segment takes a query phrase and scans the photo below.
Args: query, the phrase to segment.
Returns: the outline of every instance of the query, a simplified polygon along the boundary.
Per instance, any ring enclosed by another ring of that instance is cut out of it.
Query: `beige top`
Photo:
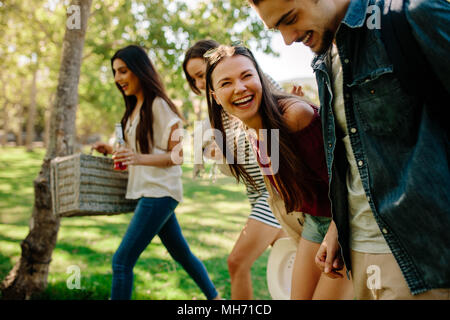
[[[302,234],[305,216],[303,213],[294,211],[289,213],[287,211],[283,200],[271,183],[267,176],[264,175],[264,180],[269,196],[267,200],[273,214],[281,225],[283,230],[286,231],[289,236],[297,243],[299,242]]]
[[[371,253],[389,253],[391,252],[375,220],[365,193],[352,149],[345,114],[343,92],[343,82],[342,67],[337,48],[334,44],[331,52],[332,56],[333,90],[334,95],[333,108],[337,125],[341,128],[345,135],[343,141],[346,151],[347,159],[349,162],[349,168],[346,179],[348,194],[350,233],[350,246],[352,250],[360,252]],[[352,132],[357,128],[351,128]]]
[[[126,199],[138,199],[142,197],[146,197],[159,198],[169,196],[181,203],[182,195],[183,191],[181,178],[182,170],[180,165],[175,165],[170,167],[164,168],[152,166],[132,165],[128,168],[129,174]],[[154,101],[152,106],[153,122],[153,135],[154,145],[151,154],[163,154],[167,152],[170,132],[173,125],[181,123],[181,119],[173,112],[165,101],[161,98],[157,97]],[[140,118],[138,113],[132,121],[128,120],[125,130],[128,146],[135,152],[139,153],[136,143],[136,129]]]

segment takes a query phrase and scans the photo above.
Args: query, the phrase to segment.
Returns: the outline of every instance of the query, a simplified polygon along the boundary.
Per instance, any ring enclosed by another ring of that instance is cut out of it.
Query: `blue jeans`
[[[208,299],[214,299],[218,294],[212,282],[209,277],[206,269],[200,260],[193,255],[182,233],[174,212],[178,202],[170,197],[165,197],[161,198],[143,198],[139,199],[134,215],[131,221],[119,247],[113,257],[112,265],[113,269],[112,289],[111,300],[123,300],[131,298],[133,283],[133,269],[136,262],[141,254],[150,243],[154,236],[158,234],[162,242],[174,260],[181,264],[182,266],[198,285]]]
[[[321,244],[328,230],[329,226],[331,222],[331,217],[313,216],[305,213],[305,220],[303,228],[302,237],[307,240],[316,243]]]

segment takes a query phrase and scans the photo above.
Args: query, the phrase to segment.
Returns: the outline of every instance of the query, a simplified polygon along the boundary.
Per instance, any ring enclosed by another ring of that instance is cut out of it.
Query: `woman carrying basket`
[[[150,243],[154,236],[158,235],[173,259],[179,263],[193,279],[208,299],[216,299],[220,298],[202,262],[191,252],[187,242],[183,236],[174,211],[178,204],[182,199],[181,165],[182,161],[182,149],[178,147],[181,142],[176,130],[182,128],[182,117],[174,104],[168,97],[158,74],[144,50],[140,46],[130,45],[116,52],[111,60],[115,83],[125,100],[125,112],[121,120],[126,146],[114,151],[111,145],[100,142],[94,143],[93,148],[102,153],[113,153],[113,160],[128,166],[129,174],[126,199],[139,199],[131,221],[119,247],[114,255],[112,263],[113,275],[111,299],[131,299],[133,283],[133,269],[140,255]]]

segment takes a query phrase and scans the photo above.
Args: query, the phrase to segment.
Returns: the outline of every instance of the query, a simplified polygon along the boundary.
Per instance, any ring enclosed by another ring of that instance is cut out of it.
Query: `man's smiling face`
[[[268,28],[280,30],[286,45],[290,45],[294,42],[302,42],[312,50],[315,54],[320,54],[326,51],[332,43],[334,36],[341,19],[338,13],[338,9],[334,0],[261,0],[257,5],[253,4],[253,6]]]

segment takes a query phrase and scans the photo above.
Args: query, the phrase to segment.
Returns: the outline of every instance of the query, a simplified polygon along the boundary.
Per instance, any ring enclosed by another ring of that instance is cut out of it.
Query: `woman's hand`
[[[106,143],[100,141],[97,141],[91,146],[91,150],[95,150],[100,153],[104,154],[105,156],[108,154],[112,154],[113,152],[113,147]]]
[[[304,94],[302,90],[302,86],[300,85],[294,85],[291,91],[291,94],[302,97],[304,96]]]
[[[140,155],[134,152],[130,149],[128,148],[122,147],[117,150],[114,153],[112,158],[113,158],[115,162],[122,162],[122,164],[127,165],[139,165],[140,163]]]

